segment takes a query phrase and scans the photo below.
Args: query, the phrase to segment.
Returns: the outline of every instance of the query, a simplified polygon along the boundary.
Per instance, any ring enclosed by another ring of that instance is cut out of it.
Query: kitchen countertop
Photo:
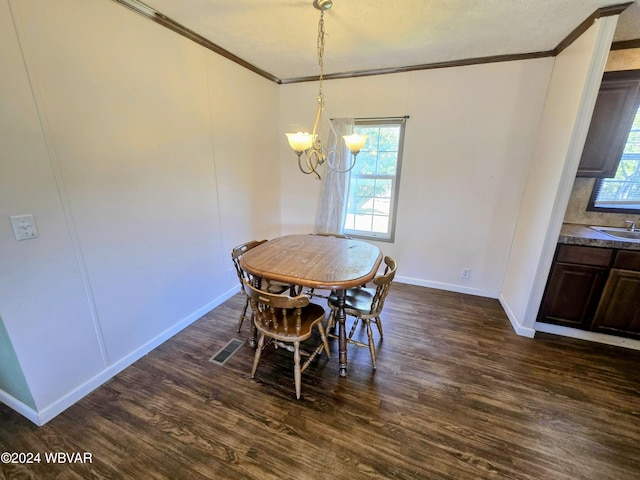
[[[600,247],[633,250],[640,250],[640,242],[626,241],[622,239],[615,239],[603,233],[597,231],[585,225],[573,224],[564,223],[562,226],[559,238],[557,243],[566,244]]]

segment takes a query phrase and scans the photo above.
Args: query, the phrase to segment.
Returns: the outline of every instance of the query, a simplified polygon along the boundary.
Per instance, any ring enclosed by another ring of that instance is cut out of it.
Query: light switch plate
[[[23,240],[39,237],[37,231],[34,221],[33,216],[31,214],[27,215],[11,216],[10,215],[10,219],[16,240],[20,241]]]

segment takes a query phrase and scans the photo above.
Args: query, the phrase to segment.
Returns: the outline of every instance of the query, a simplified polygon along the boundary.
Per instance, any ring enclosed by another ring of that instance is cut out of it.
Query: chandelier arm
[[[348,169],[342,170],[336,167],[339,164],[332,164],[329,160],[329,155],[327,155],[327,170],[333,171],[339,173],[345,173],[351,170],[355,165],[356,159],[356,155],[352,155],[352,159],[351,164]],[[329,124],[332,132],[336,139],[336,143],[330,151],[331,152],[335,152],[334,159],[338,152],[342,137],[338,134],[333,123],[333,119],[329,119]]]
[[[327,170],[330,171],[338,173],[345,173],[351,171],[354,167],[356,163],[356,155],[352,154],[352,159],[349,167],[343,170],[340,169],[333,165],[329,162],[327,162]]]
[[[340,143],[339,138],[340,137],[337,132],[333,123],[333,121],[330,117],[328,120],[331,132],[335,136],[336,140],[336,145],[332,149],[332,150],[337,148],[338,143]],[[323,111],[326,117],[326,112],[324,108],[324,103],[323,106]]]
[[[314,122],[312,133],[314,140],[314,144],[316,139],[320,140],[319,139],[321,135],[321,117],[324,110],[324,100],[319,93],[318,100],[318,105]]]
[[[325,158],[321,148],[314,148],[309,151],[306,157],[308,167],[313,171],[317,171],[318,166],[322,165],[325,162]]]
[[[316,168],[322,163],[318,157],[318,150],[312,148],[305,157],[307,164],[309,168],[309,173],[313,173],[317,179],[321,179],[321,178]]]
[[[318,180],[321,180],[321,177],[315,168],[314,168],[309,159],[309,155],[305,153],[305,160],[309,169],[310,170],[306,170],[303,168],[301,160],[302,153],[301,151],[298,155],[298,166],[300,170],[303,174],[311,174],[313,173]]]

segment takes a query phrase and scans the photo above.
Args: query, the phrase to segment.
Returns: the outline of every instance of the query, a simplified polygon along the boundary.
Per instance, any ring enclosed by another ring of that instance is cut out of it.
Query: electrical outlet
[[[471,268],[467,268],[469,267],[465,268],[464,268],[461,273],[461,278],[466,280],[470,279],[471,273]]]
[[[20,241],[24,240],[38,237],[37,230],[34,221],[33,216],[31,214],[27,215],[11,216],[10,215],[10,219],[16,240]]]

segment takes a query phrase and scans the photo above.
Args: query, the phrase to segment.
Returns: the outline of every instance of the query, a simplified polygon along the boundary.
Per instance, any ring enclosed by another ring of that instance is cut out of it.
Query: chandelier
[[[333,6],[332,0],[313,0],[313,6],[320,11],[318,26],[317,51],[318,63],[320,69],[319,80],[319,88],[317,98],[317,108],[312,133],[304,132],[290,133],[286,134],[290,147],[294,150],[298,158],[298,165],[301,171],[306,174],[314,174],[317,179],[322,179],[317,169],[327,162],[327,171],[345,172],[351,170],[355,165],[357,155],[363,147],[367,139],[366,135],[351,134],[343,136],[344,142],[353,155],[350,164],[346,169],[340,169],[338,165],[328,160],[330,153],[335,153],[337,146],[329,149],[321,140],[322,133],[323,117],[326,117],[323,89],[323,67],[325,40],[324,19],[324,12]],[[337,137],[333,123],[329,120],[328,122],[332,132]]]

